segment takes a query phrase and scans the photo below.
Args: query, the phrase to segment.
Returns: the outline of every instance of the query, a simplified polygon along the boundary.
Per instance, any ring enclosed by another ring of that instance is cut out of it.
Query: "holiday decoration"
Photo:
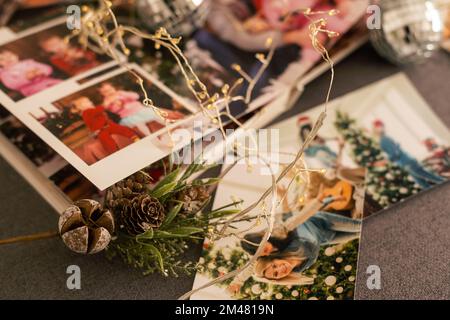
[[[237,126],[242,127],[242,123],[234,117],[231,111],[231,103],[239,101],[247,105],[251,102],[253,91],[258,81],[264,74],[275,52],[275,47],[271,38],[266,40],[268,54],[261,53],[254,55],[261,64],[253,79],[237,63],[231,67],[242,77],[233,83],[223,85],[219,93],[211,94],[201,81],[178,45],[182,39],[175,38],[164,28],[159,28],[155,33],[150,34],[129,26],[120,25],[111,8],[113,4],[109,1],[100,1],[98,9],[83,7],[82,28],[73,32],[67,39],[77,37],[80,44],[93,50],[107,55],[119,63],[135,77],[144,97],[142,103],[153,110],[167,125],[171,123],[166,112],[154,104],[145,88],[143,79],[116,55],[117,48],[127,57],[131,53],[125,42],[126,34],[151,41],[157,50],[162,49],[168,50],[181,70],[186,84],[197,103],[203,115],[216,125],[225,139],[227,138],[222,120],[225,115]],[[183,244],[175,240],[196,238],[207,229],[205,221],[197,216],[191,218],[175,219],[184,204],[175,202],[173,196],[187,187],[183,174],[178,182],[178,168],[164,177],[162,181],[152,189],[148,191],[150,196],[158,199],[168,212],[164,222],[157,230],[150,228],[143,234],[136,235],[134,239],[116,244],[116,251],[127,262],[137,267],[142,267],[149,272],[158,270],[165,275],[177,265],[173,260],[165,260],[166,254],[173,258],[174,254],[167,250],[171,248],[179,253]],[[181,298],[186,299],[198,290],[232,278],[250,266],[260,255],[273,229],[275,220],[277,183],[287,175],[291,170],[296,169],[298,173],[292,179],[296,179],[297,175],[307,170],[302,157],[304,151],[313,140],[322,125],[327,113],[326,106],[312,127],[310,133],[290,164],[286,166],[277,178],[273,175],[273,184],[256,202],[237,212],[225,221],[219,222],[220,226],[212,228],[214,235],[209,236],[210,239],[232,236],[234,232],[229,232],[234,222],[247,218],[252,209],[262,204],[263,208],[257,217],[265,221],[267,228],[258,249],[245,265],[185,294]],[[309,8],[300,8],[291,14],[304,16],[309,22],[308,29],[312,47],[330,65],[332,76],[326,98],[326,105],[329,100],[334,77],[333,63],[325,46],[319,41],[319,37],[336,37],[339,33],[327,29],[327,17],[339,14],[338,10],[316,11]],[[233,148],[238,157],[248,153],[247,148],[238,148],[239,144],[234,144]],[[234,94],[246,82],[247,88],[242,95]],[[176,230],[164,230],[167,226],[178,222]],[[222,212],[212,212],[208,218],[219,218]],[[194,169],[186,169],[189,177],[197,168],[194,162]],[[164,239],[172,239],[173,242],[160,243]],[[192,223],[186,228],[183,224],[187,222]],[[314,19],[315,14],[323,17]],[[255,157],[260,157],[258,149]],[[201,228],[195,227],[195,224],[200,224]],[[167,270],[164,265],[171,266]],[[163,182],[163,187],[158,186]],[[282,18],[287,19],[289,15]]]
[[[443,28],[441,18],[439,13],[432,1],[422,0],[382,0],[378,2],[379,8],[378,12],[374,10],[373,23],[381,18],[380,25],[373,24],[371,28],[370,38],[372,43],[379,54],[391,61],[398,64],[406,64],[420,61],[431,56],[433,52],[439,49],[442,36]]]
[[[188,242],[202,239],[208,232],[209,217],[222,218],[239,211],[224,208],[210,212],[206,211],[185,210],[182,208],[192,208],[191,203],[194,198],[180,197],[180,194],[193,194],[195,189],[197,193],[197,199],[202,199],[203,204],[210,199],[211,189],[220,181],[214,178],[192,179],[193,174],[203,172],[212,167],[207,165],[195,163],[184,167],[175,167],[169,164],[172,169],[165,172],[161,180],[156,183],[145,172],[139,172],[110,188],[107,192],[111,198],[108,202],[119,227],[116,234],[117,239],[112,241],[107,251],[109,257],[119,256],[127,263],[137,268],[143,269],[145,274],[159,272],[165,275],[178,275],[179,272],[190,273],[196,270],[196,265],[191,262],[184,262],[179,257],[187,248]],[[151,172],[153,166],[158,168],[161,164],[157,163],[144,170]],[[233,207],[236,203],[232,203],[227,207]]]
[[[150,176],[146,173],[142,171],[139,171],[128,178],[119,182],[113,186],[109,189],[109,193],[107,198],[108,204],[112,209],[120,208],[127,204],[129,204],[132,199],[140,195],[144,190],[146,185],[150,184],[152,180]]]
[[[183,207],[182,209],[184,213],[195,213],[200,210],[200,209],[210,197],[207,187],[203,186],[192,186],[187,188],[179,193],[178,199],[183,202]]]
[[[104,250],[111,240],[111,236],[114,231],[114,220],[110,211],[103,208],[99,202],[85,199],[76,202],[65,210],[60,217],[58,226],[60,234],[66,246],[75,252],[85,254],[93,254]]]
[[[189,0],[178,0],[169,2],[161,0],[136,0],[136,9],[139,15],[146,26],[154,30],[163,27],[168,30],[171,34],[178,35],[187,35],[193,32],[196,27],[200,27],[205,20],[208,7],[208,0],[201,0],[197,1]]]
[[[160,227],[165,217],[165,212],[164,208],[157,199],[147,195],[140,195],[121,206],[120,211],[118,215],[119,227],[125,231],[130,235],[136,235],[141,234],[151,229],[156,229]]]

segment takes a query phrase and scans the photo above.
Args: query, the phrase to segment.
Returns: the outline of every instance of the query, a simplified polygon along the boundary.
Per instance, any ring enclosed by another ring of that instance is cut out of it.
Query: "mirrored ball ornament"
[[[435,51],[439,49],[443,31],[443,26],[441,17],[439,12],[431,0],[380,0],[377,4],[379,9],[372,12],[379,15],[380,22],[379,27],[370,28],[370,39],[374,47],[380,55],[386,58],[393,63],[402,65],[419,62],[431,56]]]
[[[190,34],[197,28],[202,26],[205,21],[209,6],[209,0],[174,0],[170,1],[158,0],[136,0],[136,9],[141,20],[150,30],[155,30],[163,26],[172,36],[185,36]]]

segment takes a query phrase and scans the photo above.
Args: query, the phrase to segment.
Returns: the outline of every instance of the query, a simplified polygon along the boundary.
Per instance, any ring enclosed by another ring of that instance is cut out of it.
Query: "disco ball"
[[[148,28],[155,30],[160,27],[165,27],[173,36],[187,35],[191,34],[195,29],[202,26],[205,21],[209,6],[209,0],[136,0],[136,9],[141,20]]]
[[[370,35],[371,42],[380,55],[397,64],[408,64],[422,61],[432,55],[435,51],[439,49],[443,31],[443,26],[440,14],[434,5],[432,1],[422,0],[382,0],[377,3],[381,10],[381,28],[371,30]]]

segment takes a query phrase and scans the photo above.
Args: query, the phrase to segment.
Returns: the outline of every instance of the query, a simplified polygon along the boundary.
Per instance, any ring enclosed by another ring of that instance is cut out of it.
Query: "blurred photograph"
[[[107,56],[98,55],[89,49],[84,49],[74,41],[68,42],[65,38],[67,35],[67,26],[61,24],[31,34],[0,46],[0,90],[4,92],[10,99],[17,102],[24,98],[28,97],[61,83],[66,80],[87,71],[95,68],[110,60]]]
[[[450,118],[448,81],[450,72],[450,0],[0,0],[0,267],[0,300],[155,300],[157,313],[180,319],[215,318],[224,315],[276,318],[302,318],[305,307],[347,316],[355,310],[309,306],[306,300],[387,301],[450,300],[449,200],[450,196]],[[201,299],[204,303],[184,303]]]
[[[255,96],[262,94],[275,94],[276,87],[271,86],[270,79],[279,81],[287,86],[294,85],[321,59],[320,54],[313,48],[309,34],[309,24],[313,21],[327,16],[328,29],[335,31],[337,35],[342,36],[360,21],[365,12],[368,2],[347,0],[331,1],[326,0],[314,1],[306,1],[290,0],[286,1],[270,0],[219,0],[211,3],[211,9],[207,17],[206,26],[195,33],[193,38],[200,49],[207,50],[216,61],[226,69],[232,69],[233,65],[237,64],[253,79],[261,67],[261,63],[255,59],[255,53],[264,53],[268,52],[267,39],[271,39],[271,43],[276,49],[269,67],[258,82],[254,91]],[[318,40],[330,50],[340,37],[328,38],[325,34],[320,33]],[[311,8],[312,12],[318,12],[308,18],[302,14],[302,8]],[[338,15],[328,16],[327,12],[335,9],[339,11]],[[237,113],[242,112],[239,107],[235,107]],[[245,93],[246,85],[241,90]]]

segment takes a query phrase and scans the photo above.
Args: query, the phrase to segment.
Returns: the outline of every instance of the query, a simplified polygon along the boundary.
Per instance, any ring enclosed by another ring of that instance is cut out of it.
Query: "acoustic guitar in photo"
[[[324,189],[323,193],[326,198],[331,196],[340,200],[334,201],[325,207],[324,210],[331,209],[338,211],[342,211],[351,209],[353,205],[352,199],[353,191],[353,186],[349,183],[344,181],[340,181],[333,186],[334,187]]]

